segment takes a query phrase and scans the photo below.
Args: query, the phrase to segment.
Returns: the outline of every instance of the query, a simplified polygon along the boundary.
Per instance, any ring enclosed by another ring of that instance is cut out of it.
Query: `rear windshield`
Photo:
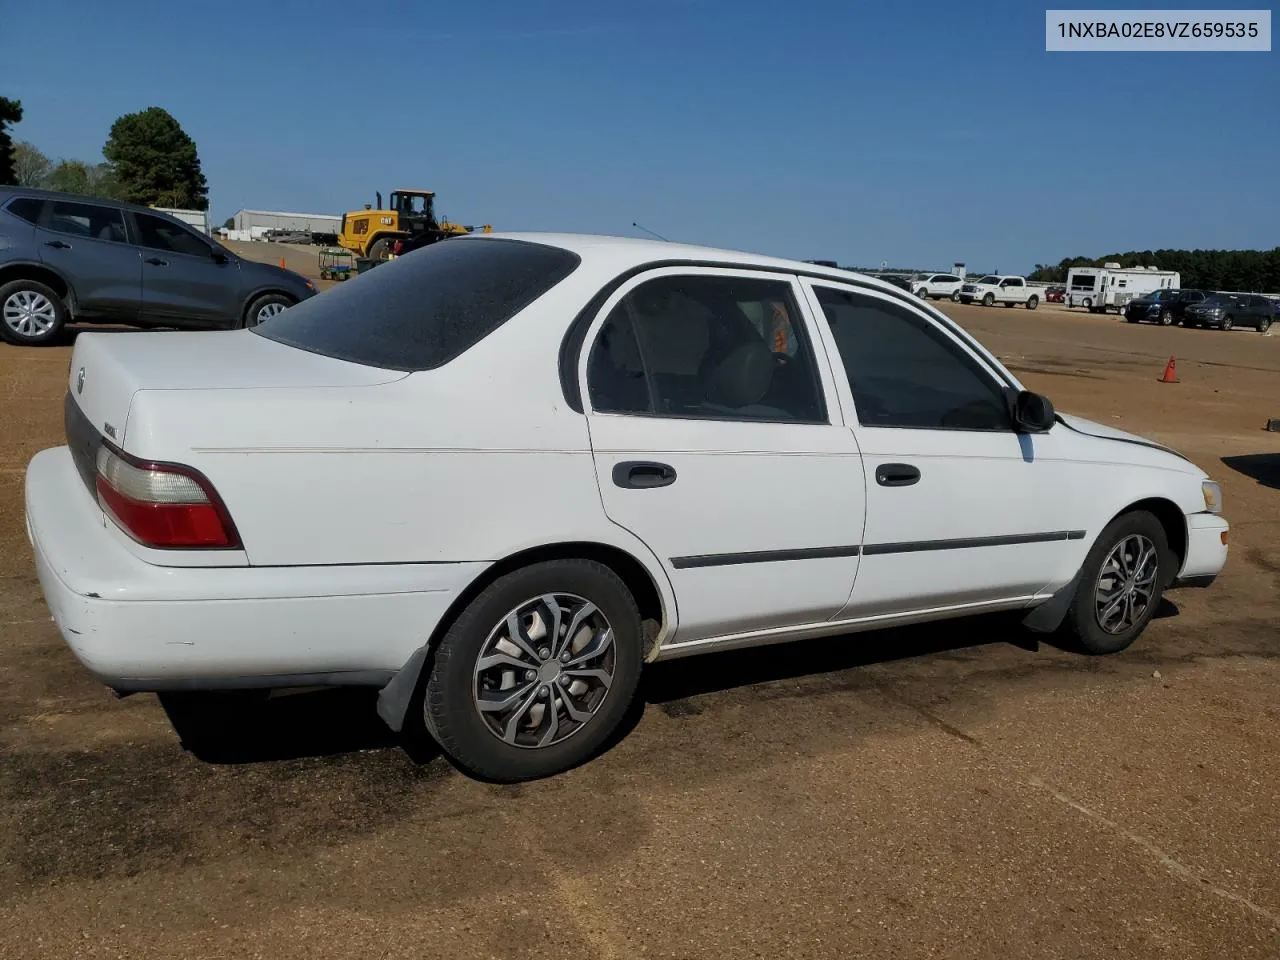
[[[366,365],[402,371],[416,371],[437,368],[460,355],[566,277],[580,264],[580,257],[564,249],[525,241],[457,238],[445,240],[373,268],[368,272],[303,302],[252,328],[260,335],[303,350]]]

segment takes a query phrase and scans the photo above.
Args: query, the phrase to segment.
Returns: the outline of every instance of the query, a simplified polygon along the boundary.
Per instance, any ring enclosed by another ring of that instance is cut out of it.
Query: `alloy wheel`
[[[257,313],[257,323],[261,324],[283,312],[288,308],[285,304],[277,302],[272,302],[264,305]]]
[[[1143,534],[1131,534],[1121,539],[1111,550],[1102,564],[1095,586],[1095,615],[1099,626],[1107,633],[1114,635],[1123,633],[1142,621],[1152,601],[1159,569],[1159,557],[1155,544]]]
[[[533,598],[512,610],[493,628],[480,650],[473,672],[473,702],[488,731],[509,745],[526,748],[541,748],[560,743],[583,729],[599,711],[613,683],[616,661],[612,626],[596,605],[577,595],[555,593]]]
[[[51,300],[41,293],[31,290],[18,290],[10,295],[5,301],[3,307],[3,320],[8,327],[20,336],[26,338],[38,337],[47,334],[57,324],[57,314],[55,306]]]

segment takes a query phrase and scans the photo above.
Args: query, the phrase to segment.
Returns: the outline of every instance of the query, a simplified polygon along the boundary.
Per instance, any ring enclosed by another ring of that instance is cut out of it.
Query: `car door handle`
[[[880,464],[876,470],[876,481],[880,486],[895,487],[912,485],[919,481],[921,474],[919,469],[909,464],[896,463]]]
[[[157,257],[146,258],[144,262],[156,266],[169,266],[168,261]]]
[[[670,485],[676,481],[676,471],[670,465],[654,462],[632,461],[618,462],[613,468],[612,473],[613,481],[617,486],[628,489],[646,489]]]
[[[71,249],[71,245],[60,240],[54,240],[50,241],[46,241],[44,245],[48,246],[55,249]]]

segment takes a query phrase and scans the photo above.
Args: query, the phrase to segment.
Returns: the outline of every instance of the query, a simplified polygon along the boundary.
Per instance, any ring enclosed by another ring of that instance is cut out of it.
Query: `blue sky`
[[[1043,5],[719,0],[489,0],[355,4],[225,0],[216,4],[82,0],[52,5],[6,3],[0,41],[0,92],[22,100],[27,117],[13,132],[53,157],[98,158],[111,123],[120,114],[159,104],[174,114],[197,142],[218,222],[242,207],[339,213],[400,185],[435,189],[439,212],[465,223],[491,223],[497,228],[634,234],[633,220],[669,238],[848,264],[947,267],[957,258],[977,269],[1023,270],[1070,255],[1162,247],[1271,248],[1280,244],[1280,54],[1046,54]],[[50,37],[38,59],[32,56],[32,36]]]

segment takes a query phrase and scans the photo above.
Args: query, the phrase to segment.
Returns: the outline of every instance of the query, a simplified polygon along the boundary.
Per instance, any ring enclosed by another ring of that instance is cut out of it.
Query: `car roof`
[[[57,191],[40,188],[11,185],[0,185],[0,197],[21,196],[43,199],[54,199],[69,200],[110,206],[174,219],[160,210],[131,202],[116,199]]]
[[[598,234],[568,233],[525,231],[467,235],[465,239],[484,240],[516,240],[558,247],[577,254],[584,261],[620,271],[637,268],[666,261],[689,262],[730,267],[762,268],[815,277],[827,277],[836,282],[849,282],[852,278],[896,294],[899,288],[872,275],[844,269],[827,267],[796,259],[781,258],[745,251],[668,241]]]

